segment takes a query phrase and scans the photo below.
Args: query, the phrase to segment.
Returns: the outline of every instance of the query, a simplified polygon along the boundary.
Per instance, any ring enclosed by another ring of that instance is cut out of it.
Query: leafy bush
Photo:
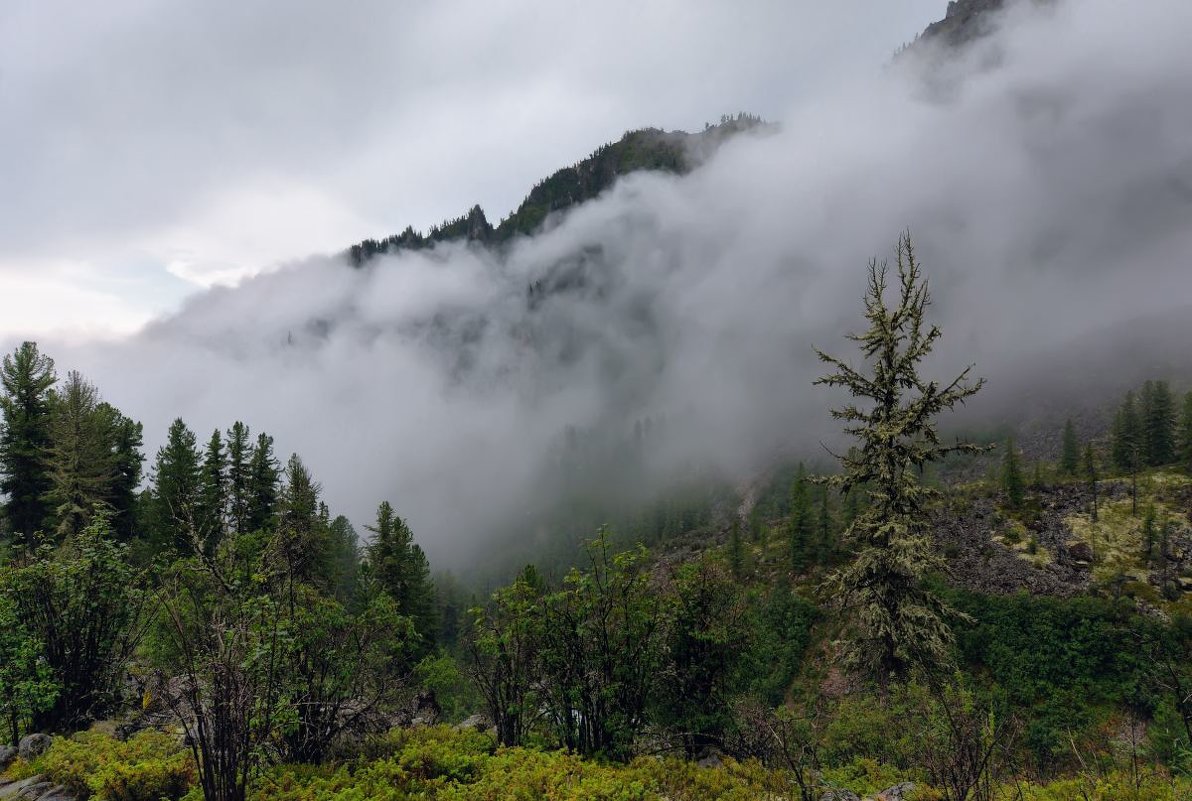
[[[31,762],[14,766],[9,775],[12,779],[41,774],[53,782],[62,785],[77,798],[99,801],[155,801],[181,798],[196,780],[196,771],[192,756],[173,738],[159,732],[149,731],[140,733],[124,742],[105,734],[92,731],[77,734],[70,738],[57,738],[46,753]]]

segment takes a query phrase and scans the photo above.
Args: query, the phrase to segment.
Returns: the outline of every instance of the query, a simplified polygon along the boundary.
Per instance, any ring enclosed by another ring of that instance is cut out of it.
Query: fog
[[[358,270],[335,258],[315,258],[194,297],[178,312],[122,342],[42,344],[63,370],[76,367],[97,383],[104,397],[144,423],[150,460],[171,419],[181,415],[201,437],[238,419],[274,435],[281,456],[297,450],[322,482],[329,505],[361,525],[382,498],[394,502],[438,566],[463,566],[494,533],[518,520],[548,486],[553,455],[567,426],[625,437],[643,416],[664,414],[675,423],[652,474],[661,482],[675,465],[712,464],[732,479],[746,479],[782,455],[807,453],[836,439],[828,411],[836,396],[811,384],[820,371],[812,345],[848,356],[844,334],[860,327],[867,261],[891,255],[900,232],[910,229],[933,290],[932,316],[944,333],[929,369],[943,376],[971,364],[990,384],[968,416],[999,416],[1019,398],[1027,416],[1042,384],[1058,392],[1131,380],[1156,364],[1187,377],[1192,295],[1192,9],[1186,0],[1082,0],[1039,11],[1028,3],[1004,18],[1000,33],[958,54],[919,48],[865,79],[830,82],[766,132],[737,136],[686,177],[639,173],[501,253],[458,245],[386,257]],[[527,298],[535,281],[553,290]]]

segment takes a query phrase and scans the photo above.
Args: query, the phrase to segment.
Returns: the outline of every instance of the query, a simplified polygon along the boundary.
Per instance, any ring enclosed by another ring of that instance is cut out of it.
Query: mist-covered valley
[[[744,481],[779,457],[811,453],[837,440],[827,410],[836,397],[810,386],[819,369],[812,345],[833,349],[855,327],[867,260],[887,258],[900,231],[910,229],[931,279],[937,318],[947,334],[937,355],[942,370],[974,363],[990,390],[967,411],[972,419],[1036,413],[1020,402],[1022,392],[1088,400],[1086,379],[1114,376],[1113,392],[1162,362],[1179,369],[1189,301],[1187,273],[1192,202],[1191,65],[1180,47],[1190,11],[1176,1],[1129,8],[1105,1],[1014,8],[998,22],[998,32],[958,52],[924,40],[866,79],[828,85],[782,120],[731,137],[686,175],[635,171],[595,199],[548,218],[540,232],[491,248],[459,241],[381,256],[354,270],[340,256],[312,257],[192,298],[180,309],[120,341],[42,346],[98,384],[105,397],[145,424],[149,454],[178,415],[200,434],[238,419],[275,434],[279,451],[304,453],[334,508],[367,521],[378,498],[389,498],[408,518],[436,563],[461,566],[493,530],[517,526],[551,489],[551,474],[568,427],[615,439],[630,437],[635,422],[662,415],[673,422],[664,452],[651,454],[650,480],[664,484],[677,466],[712,465],[731,481]]]
[[[895,801],[1184,801],[1192,795],[1192,255],[1192,4],[1174,0],[909,0],[904,4],[781,2],[560,5],[467,3],[215,8],[206,14],[117,0],[101,13],[19,2],[0,12],[0,119],[0,169],[16,189],[0,202],[0,801],[344,801],[357,798]]]

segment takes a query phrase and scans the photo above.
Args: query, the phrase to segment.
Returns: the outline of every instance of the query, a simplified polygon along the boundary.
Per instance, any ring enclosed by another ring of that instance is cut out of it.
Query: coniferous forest
[[[29,196],[0,227],[0,652],[0,801],[755,801],[1192,801],[1192,367],[1188,347],[1187,226],[1192,166],[1184,56],[1171,47],[1192,18],[1176,0],[1127,11],[1087,0],[959,0],[882,66],[891,81],[817,101],[777,122],[738,112],[695,132],[634,129],[540,181],[494,225],[479,204],[441,224],[377,238],[225,280],[237,265],[218,247],[205,268],[189,254],[211,244],[183,236],[152,270],[202,287],[151,309],[131,335],[32,325],[15,313],[43,298],[8,263],[31,247],[15,230],[35,218],[87,225],[70,198]],[[478,185],[497,182],[498,166],[436,137],[463,127],[446,95],[464,47],[496,75],[509,59],[521,82],[468,84],[491,129],[466,134],[517,162],[537,103],[548,104],[561,132],[620,106],[538,52],[542,31],[469,8],[435,28],[407,8],[419,69],[408,98],[321,79],[347,63],[354,86],[379,72],[395,25],[353,27],[354,11],[323,25],[295,71],[278,54],[309,8],[253,37],[236,20],[269,97],[246,102],[234,69],[210,92],[235,122],[217,136],[171,135],[219,154],[212,179],[257,172],[309,214],[287,226],[357,231],[377,219],[376,207],[335,206],[341,180],[380,170],[362,155],[386,135],[372,106],[393,105],[429,160],[464,162]],[[136,231],[157,208],[236,223],[231,240],[266,236],[272,220],[249,191],[218,213],[174,187],[126,209],[106,188],[95,218]],[[663,13],[666,35],[724,63],[695,79],[711,97],[737,68],[769,98],[762,46],[740,49],[723,23],[696,37],[706,10]],[[138,28],[171,91],[145,92],[176,114],[208,94],[190,85],[226,55],[186,61],[187,43]],[[39,266],[65,276],[52,305],[109,313],[75,259],[91,242],[82,238]],[[54,145],[56,181],[76,170],[89,139],[118,148],[108,129],[86,137],[34,119],[29,128]],[[148,244],[94,256],[131,305]],[[137,99],[94,84],[54,108],[131,115]],[[455,202],[413,162],[384,161],[401,187],[382,212],[420,193]],[[250,167],[224,156],[265,125],[282,125],[296,145],[253,149]],[[617,64],[617,82],[670,110],[667,81]],[[126,8],[62,34],[69,46],[116,34]],[[310,193],[272,173],[287,157],[330,189]],[[652,31],[653,11],[629,14],[593,39]],[[818,7],[797,13],[813,77]],[[850,19],[850,41],[896,24],[877,13]],[[6,58],[37,60],[0,34],[0,75],[24,79]],[[306,143],[309,110],[350,109]],[[652,70],[681,55],[642,33]],[[131,197],[154,169],[121,163]],[[316,152],[337,147],[353,155],[324,172]],[[578,6],[554,32],[593,24]],[[572,46],[561,57],[583,65],[593,54]],[[504,36],[526,52],[488,52]]]

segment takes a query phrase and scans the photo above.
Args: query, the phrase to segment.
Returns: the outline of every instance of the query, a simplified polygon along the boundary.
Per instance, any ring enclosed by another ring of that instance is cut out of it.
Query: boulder
[[[845,789],[835,789],[827,791],[821,798],[820,801],[861,801],[860,797],[853,791]]]
[[[0,771],[4,770],[18,757],[18,748],[6,745],[0,745]]]
[[[18,747],[18,752],[20,757],[25,760],[31,760],[44,753],[50,746],[52,742],[52,738],[48,735],[40,733],[28,734],[20,740]]]
[[[470,729],[482,732],[487,731],[492,725],[485,715],[481,714],[474,714],[466,719],[455,728],[461,731],[465,731]]]
[[[910,795],[914,789],[915,785],[911,782],[903,782],[886,789],[876,795],[873,801],[905,801],[906,797]]]

